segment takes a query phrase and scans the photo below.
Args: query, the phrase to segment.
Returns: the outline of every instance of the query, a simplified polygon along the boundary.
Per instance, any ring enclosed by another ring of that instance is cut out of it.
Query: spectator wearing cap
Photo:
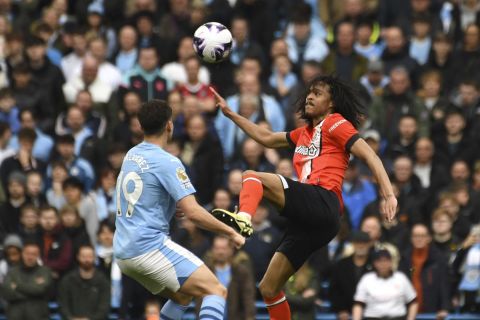
[[[38,37],[34,37],[26,42],[26,50],[27,62],[32,72],[32,82],[37,90],[44,92],[47,97],[50,98],[50,102],[52,110],[55,110],[55,115],[65,108],[65,99],[63,93],[62,87],[65,81],[64,76],[60,68],[51,63],[46,54],[47,47],[45,41]]]
[[[377,196],[376,190],[372,182],[364,178],[361,178],[359,169],[357,165],[358,160],[356,159],[351,160],[345,173],[344,180],[342,187],[342,195],[345,206],[347,208],[351,226],[353,230],[358,230],[362,217],[363,211],[368,204],[376,200]]]
[[[371,319],[399,319],[413,320],[416,318],[418,307],[415,290],[410,281],[404,274],[398,271],[394,271],[393,267],[392,258],[388,250],[378,250],[373,253],[373,263],[374,271],[369,272],[362,276],[357,286],[354,298],[354,303],[352,313],[352,320]]]
[[[0,286],[3,282],[9,270],[15,266],[20,264],[21,260],[21,252],[23,247],[23,243],[20,237],[16,234],[8,234],[5,238],[3,242],[3,259],[0,260]]]
[[[19,114],[20,124],[21,128],[27,128],[34,129],[36,134],[36,138],[33,147],[32,153],[33,157],[40,160],[45,163],[49,161],[54,144],[54,142],[51,136],[43,132],[37,124],[37,120],[34,113],[32,109],[22,109]],[[13,135],[9,142],[9,147],[16,151],[20,150],[19,149],[19,139],[18,135]]]
[[[89,162],[80,156],[75,155],[75,138],[71,134],[67,134],[58,137],[56,143],[55,149],[56,149],[57,156],[54,160],[62,162],[65,166],[70,177],[75,177],[81,181],[85,188],[85,192],[90,191],[94,184],[95,180],[95,174],[93,168]],[[48,185],[51,185],[52,173],[52,165],[47,166]]]
[[[359,81],[361,77],[366,73],[368,60],[355,52],[354,48],[355,34],[355,27],[352,22],[344,21],[339,23],[336,29],[336,47],[327,55],[322,63],[323,70],[326,74],[330,74],[335,71],[340,78],[351,83]]]
[[[0,294],[8,303],[6,310],[6,318],[8,319],[49,320],[48,294],[52,285],[52,281],[51,270],[47,267],[38,263],[41,256],[39,246],[35,243],[26,243],[23,247],[21,257],[21,264],[10,269],[6,277],[4,282],[0,287]]]
[[[384,69],[382,60],[372,60],[368,62],[366,74],[362,75],[359,81],[361,85],[365,88],[369,95],[371,100],[382,95],[386,86],[389,84],[389,77],[384,74]]]
[[[369,252],[372,244],[368,233],[360,231],[354,231],[350,237],[350,243],[353,250],[352,254],[338,261],[333,265],[332,270],[329,292],[332,305],[332,311],[336,313],[338,320],[348,320],[353,306],[353,299],[356,287],[361,277],[366,273],[372,270]]]
[[[20,228],[20,207],[28,202],[26,195],[26,176],[21,172],[15,171],[10,173],[8,178],[7,189],[9,196],[8,201],[0,205],[0,241],[4,238],[7,233],[18,233]]]
[[[100,37],[105,39],[106,44],[105,53],[105,57],[111,58],[117,45],[116,40],[116,36],[115,31],[111,28],[106,26],[104,19],[105,14],[105,10],[104,6],[103,1],[93,1],[88,5],[87,12],[87,21],[88,29],[86,33],[88,39],[89,38]]]
[[[129,25],[124,25],[119,31],[118,36],[119,48],[117,52],[116,51],[112,59],[112,60],[116,66],[120,71],[123,74],[131,70],[135,66],[138,56],[137,41],[138,35],[136,29]]]
[[[45,166],[44,162],[34,157],[32,152],[35,140],[36,140],[36,133],[34,129],[30,128],[21,128],[18,135],[19,148],[15,155],[5,159],[0,166],[0,175],[4,188],[6,188],[9,174],[14,171],[27,172],[31,170],[35,170],[44,173]]]
[[[411,229],[411,246],[403,252],[399,269],[403,272],[410,278],[417,294],[418,311],[424,313],[437,313],[437,319],[443,319],[448,315],[448,311],[450,307],[450,299],[449,286],[451,283],[447,266],[447,262],[441,252],[433,245],[431,245],[432,239],[430,232],[427,226],[422,224],[414,224]]]

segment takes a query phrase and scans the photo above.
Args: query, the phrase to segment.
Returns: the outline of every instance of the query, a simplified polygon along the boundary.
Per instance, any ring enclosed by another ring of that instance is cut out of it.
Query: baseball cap
[[[364,132],[362,136],[364,140],[371,139],[377,142],[379,142],[381,141],[381,137],[378,131],[373,129],[369,129]]]
[[[371,72],[383,72],[384,68],[383,69],[383,64],[381,60],[370,60],[368,63],[367,70]]]
[[[15,247],[21,249],[23,248],[23,244],[21,239],[18,235],[14,234],[10,234],[5,237],[4,242],[3,244],[4,248],[11,247]]]
[[[352,242],[361,243],[366,243],[371,241],[370,237],[368,233],[361,231],[353,231],[350,237],[350,241]]]
[[[96,1],[94,1],[88,6],[88,10],[87,8],[88,13],[95,13],[99,15],[104,15],[104,9],[102,4]]]
[[[24,185],[26,184],[26,178],[25,174],[19,171],[14,171],[8,175],[8,182],[16,182],[21,184]]]
[[[375,251],[374,252],[372,258],[374,261],[383,258],[392,259],[392,257],[390,253],[387,249],[380,249]]]

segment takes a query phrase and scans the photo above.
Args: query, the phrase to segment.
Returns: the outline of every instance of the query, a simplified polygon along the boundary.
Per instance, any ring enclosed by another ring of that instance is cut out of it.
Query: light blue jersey
[[[175,212],[177,201],[195,192],[194,188],[191,183],[180,160],[168,153],[158,146],[147,142],[142,142],[128,151],[123,161],[121,171],[117,179],[116,192],[117,211],[116,222],[116,230],[114,238],[114,252],[116,257],[120,259],[132,258],[160,248],[168,236],[169,230],[169,223]]]

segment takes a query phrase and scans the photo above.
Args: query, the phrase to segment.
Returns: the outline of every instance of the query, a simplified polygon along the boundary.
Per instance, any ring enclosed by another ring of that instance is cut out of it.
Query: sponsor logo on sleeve
[[[184,168],[178,167],[176,170],[176,176],[178,180],[181,184],[183,189],[187,189],[192,188],[192,185],[190,180],[187,174],[186,173]]]

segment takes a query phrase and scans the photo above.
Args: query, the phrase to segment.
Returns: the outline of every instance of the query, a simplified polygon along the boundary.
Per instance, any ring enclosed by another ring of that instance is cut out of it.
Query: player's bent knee
[[[280,293],[280,289],[276,287],[266,283],[263,281],[261,281],[259,285],[259,289],[261,294],[263,298],[271,299],[275,297]]]
[[[226,287],[219,283],[217,285],[211,288],[211,293],[210,291],[209,295],[216,295],[225,298],[227,297],[227,291]]]

